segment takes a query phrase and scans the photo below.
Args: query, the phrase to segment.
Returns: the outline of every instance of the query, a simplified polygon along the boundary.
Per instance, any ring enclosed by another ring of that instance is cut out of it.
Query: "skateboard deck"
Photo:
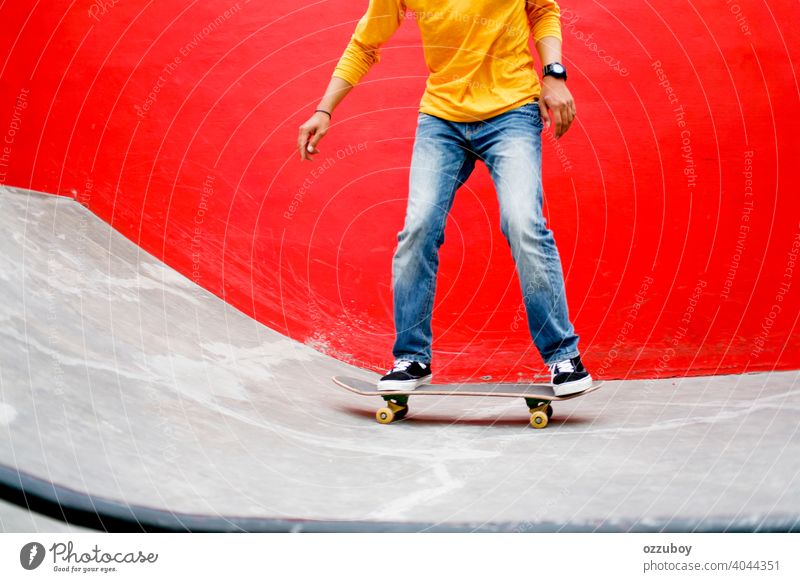
[[[552,384],[546,383],[527,384],[523,383],[475,383],[453,384],[434,384],[424,385],[414,390],[402,391],[378,391],[377,380],[373,381],[343,376],[336,376],[332,378],[336,384],[350,391],[363,396],[381,396],[387,404],[376,412],[376,420],[382,424],[388,424],[405,416],[408,411],[408,397],[413,396],[459,396],[523,398],[528,406],[531,417],[530,424],[535,428],[545,428],[553,413],[551,402],[567,400],[583,396],[600,388],[603,381],[594,381],[591,386],[580,392],[566,396],[556,396]]]

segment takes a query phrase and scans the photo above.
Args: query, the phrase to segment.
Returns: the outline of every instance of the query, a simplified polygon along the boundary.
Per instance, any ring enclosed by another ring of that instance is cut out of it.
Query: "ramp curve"
[[[388,427],[374,423],[371,402],[335,387],[331,376],[368,374],[264,327],[157,260],[72,200],[5,188],[0,193],[0,226],[5,234],[0,255],[0,460],[4,498],[86,526],[131,529],[252,530],[471,530],[508,531],[797,530],[800,501],[800,441],[797,437],[798,372],[610,382],[595,397],[560,403],[550,430],[527,429],[527,412],[516,403],[486,399],[419,399],[405,421]]]

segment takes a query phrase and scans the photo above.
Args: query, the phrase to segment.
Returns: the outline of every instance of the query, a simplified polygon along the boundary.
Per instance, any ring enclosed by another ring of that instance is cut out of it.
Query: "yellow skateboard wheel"
[[[548,421],[548,417],[545,411],[538,410],[531,415],[530,423],[532,427],[538,429],[547,427]]]
[[[395,413],[390,408],[386,407],[381,407],[376,413],[376,419],[378,423],[385,424],[389,424],[393,421],[395,417]]]

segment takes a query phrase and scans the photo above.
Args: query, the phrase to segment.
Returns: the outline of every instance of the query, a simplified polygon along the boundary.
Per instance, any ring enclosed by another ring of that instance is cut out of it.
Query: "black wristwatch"
[[[566,81],[567,77],[566,69],[561,63],[557,62],[553,62],[548,64],[544,66],[543,71],[543,76],[552,76]]]

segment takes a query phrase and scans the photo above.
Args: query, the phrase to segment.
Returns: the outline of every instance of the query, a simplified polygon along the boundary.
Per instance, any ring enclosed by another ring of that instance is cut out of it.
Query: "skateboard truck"
[[[376,420],[382,424],[389,424],[394,421],[402,419],[408,411],[408,395],[384,395],[383,397],[387,405],[379,409],[376,413]]]
[[[530,423],[533,428],[545,428],[553,414],[553,409],[549,401],[527,398],[525,400],[531,414]]]
[[[382,424],[389,424],[405,417],[409,409],[408,404],[408,395],[387,395],[382,396],[387,405],[380,408],[376,413],[376,420]],[[545,428],[553,414],[553,410],[550,401],[526,398],[525,400],[531,414],[530,423],[533,428]]]

